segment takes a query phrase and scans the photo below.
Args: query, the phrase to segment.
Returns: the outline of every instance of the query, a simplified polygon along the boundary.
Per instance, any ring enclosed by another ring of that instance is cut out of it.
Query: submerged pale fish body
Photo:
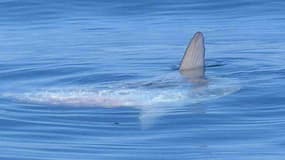
[[[111,83],[102,85],[96,85],[85,87],[55,88],[49,88],[23,93],[7,93],[2,96],[11,97],[21,101],[33,103],[53,105],[82,106],[115,107],[133,107],[142,110],[140,118],[143,122],[147,122],[170,111],[168,106],[183,106],[217,98],[236,92],[241,87],[234,81],[223,78],[205,78],[205,57],[204,38],[202,32],[197,32],[193,37],[185,52],[184,56],[180,65],[179,72],[171,73],[157,78],[128,82],[122,82],[118,84]]]
[[[159,106],[179,104],[191,104],[213,99],[221,97],[232,93],[240,89],[238,82],[222,78],[216,78],[211,80],[211,82],[208,81],[206,86],[189,86],[186,81],[181,85],[174,85],[170,88],[163,87],[153,88],[150,86],[143,86],[139,83],[137,83],[138,87],[133,87],[129,88],[125,86],[119,86],[110,84],[109,87],[103,88],[105,87],[96,88],[96,86],[91,87],[73,88],[56,88],[42,89],[35,91],[18,94],[5,94],[6,97],[14,97],[19,100],[33,103],[37,103],[53,105],[83,106],[112,107],[133,107],[142,108],[148,106]]]
[[[125,82],[118,84],[106,84],[106,86],[73,87],[69,88],[49,88],[23,93],[8,93],[4,96],[23,102],[56,106],[90,107],[107,107],[105,108],[129,107],[140,110],[140,114],[139,118],[141,121],[142,125],[147,126],[151,125],[159,117],[169,114],[178,109],[185,109],[194,104],[215,99],[234,93],[240,89],[240,84],[236,81],[224,78],[216,78],[208,79],[206,85],[190,85],[185,79],[178,80],[179,83],[173,82],[174,83],[169,82],[169,78],[173,80],[177,81],[176,74],[174,75],[168,75],[168,81],[160,80],[160,85],[156,85],[156,80],[151,79],[143,81],[131,82],[127,83]],[[170,88],[166,86],[170,84]]]

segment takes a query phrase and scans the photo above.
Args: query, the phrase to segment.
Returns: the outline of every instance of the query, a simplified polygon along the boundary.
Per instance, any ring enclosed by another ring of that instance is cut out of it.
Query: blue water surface
[[[177,1],[165,0],[153,1],[67,0],[1,0],[0,5],[0,160],[81,160],[156,159],[170,160],[177,159],[206,160],[281,160],[285,159],[285,53],[285,3],[281,0],[241,0],[237,1],[185,0]],[[208,88],[200,90],[183,81],[177,70],[187,44],[196,31],[201,31],[205,35]]]

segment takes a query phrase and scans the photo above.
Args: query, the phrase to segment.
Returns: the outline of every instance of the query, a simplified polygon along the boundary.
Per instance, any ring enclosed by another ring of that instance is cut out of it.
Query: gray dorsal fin
[[[179,70],[189,70],[199,68],[204,68],[205,64],[205,53],[204,38],[203,34],[201,32],[197,32],[193,37],[186,50],[182,60],[180,66]]]

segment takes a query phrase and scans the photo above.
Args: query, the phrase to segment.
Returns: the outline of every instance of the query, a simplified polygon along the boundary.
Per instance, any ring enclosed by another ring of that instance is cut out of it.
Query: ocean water
[[[153,1],[65,0],[46,1],[42,0],[1,0],[0,5],[0,160],[70,160],[77,159],[88,160],[149,159],[234,160],[285,160],[285,53],[285,4],[282,0],[270,1],[263,0],[215,1],[205,0]],[[187,45],[193,34],[198,31],[204,32],[206,49],[206,84],[199,86],[185,81],[177,69]]]

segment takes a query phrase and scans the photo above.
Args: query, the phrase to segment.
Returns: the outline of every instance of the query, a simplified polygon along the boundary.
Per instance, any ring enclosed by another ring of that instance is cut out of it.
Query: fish
[[[148,126],[154,122],[157,118],[172,112],[178,106],[187,106],[205,101],[222,97],[233,93],[239,90],[240,88],[238,84],[223,78],[207,78],[205,73],[206,69],[205,64],[205,39],[202,32],[196,32],[190,41],[186,49],[178,69],[166,75],[156,77],[151,79],[147,79],[124,82],[116,83],[109,83],[85,87],[55,88],[45,88],[30,92],[6,94],[5,97],[12,97],[20,101],[39,104],[44,104],[58,106],[95,107],[115,108],[120,107],[130,107],[141,110],[139,118],[144,126]]]

